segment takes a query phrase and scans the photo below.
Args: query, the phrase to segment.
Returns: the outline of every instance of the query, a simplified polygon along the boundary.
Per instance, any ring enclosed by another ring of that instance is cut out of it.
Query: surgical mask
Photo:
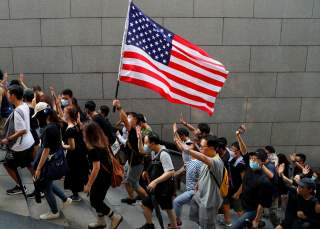
[[[68,106],[69,105],[69,101],[65,99],[61,99],[61,106],[64,107]]]
[[[249,165],[250,163],[250,168],[253,170],[259,170],[260,168],[260,167],[259,163],[254,161],[250,161]]]
[[[150,154],[152,150],[151,149],[148,145],[145,144],[144,147],[144,151],[146,154]]]
[[[317,176],[313,176],[310,178],[314,181],[316,181],[318,177]]]

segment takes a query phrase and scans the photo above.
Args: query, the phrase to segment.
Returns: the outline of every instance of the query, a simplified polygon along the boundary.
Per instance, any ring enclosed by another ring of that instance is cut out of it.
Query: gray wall
[[[183,106],[170,104],[152,92],[138,87],[122,84],[120,90],[120,96],[127,110],[135,110],[145,113],[153,127],[167,139],[171,138],[171,123],[179,118],[181,111],[190,123],[207,122],[212,124],[213,132],[220,136],[227,136],[230,142],[234,139],[234,131],[242,123],[248,123],[247,143],[253,148],[270,144],[275,145],[279,152],[290,152],[295,151],[307,153],[315,165],[320,162],[320,57],[320,0],[135,0],[137,4],[150,16],[154,17],[158,22],[195,43],[200,45],[215,58],[221,60],[231,72],[230,76],[217,102],[215,116],[209,117],[205,113]],[[101,104],[110,104],[113,97],[117,74],[124,19],[127,8],[127,0],[0,0],[0,66],[12,75],[24,72],[29,84],[39,84],[47,89],[50,84],[59,89],[71,87],[82,103],[89,98]]]

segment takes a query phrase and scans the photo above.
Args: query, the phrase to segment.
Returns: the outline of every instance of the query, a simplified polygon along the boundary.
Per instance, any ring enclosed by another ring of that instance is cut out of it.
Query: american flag
[[[157,92],[171,102],[182,104],[186,104],[206,112],[210,115],[213,115],[216,98],[229,74],[223,64],[209,57],[207,53],[198,47],[163,27],[147,16],[134,4],[130,2],[127,23],[127,29],[125,38],[122,49],[122,63],[120,67],[119,80],[148,88]]]

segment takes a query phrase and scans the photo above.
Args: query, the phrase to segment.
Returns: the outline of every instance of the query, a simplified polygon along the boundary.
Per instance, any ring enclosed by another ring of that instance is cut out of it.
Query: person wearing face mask
[[[272,193],[273,189],[272,184],[270,180],[261,169],[262,162],[259,158],[258,153],[254,152],[249,154],[249,167],[243,176],[241,202],[244,211],[243,215],[233,222],[232,228],[237,229],[244,228],[247,220],[252,221],[252,228],[258,228],[259,223],[261,219],[263,213],[263,209],[271,206],[272,200]]]
[[[72,105],[72,102],[73,94],[72,90],[68,89],[64,89],[61,94],[61,105],[62,109],[70,105]]]

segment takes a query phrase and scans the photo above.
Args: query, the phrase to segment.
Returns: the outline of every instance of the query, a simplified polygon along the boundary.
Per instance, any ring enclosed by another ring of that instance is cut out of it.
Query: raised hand
[[[285,167],[285,164],[283,163],[279,165],[277,169],[279,175],[282,175],[284,171]]]
[[[19,76],[19,81],[23,83],[25,78],[23,73],[20,73]]]

